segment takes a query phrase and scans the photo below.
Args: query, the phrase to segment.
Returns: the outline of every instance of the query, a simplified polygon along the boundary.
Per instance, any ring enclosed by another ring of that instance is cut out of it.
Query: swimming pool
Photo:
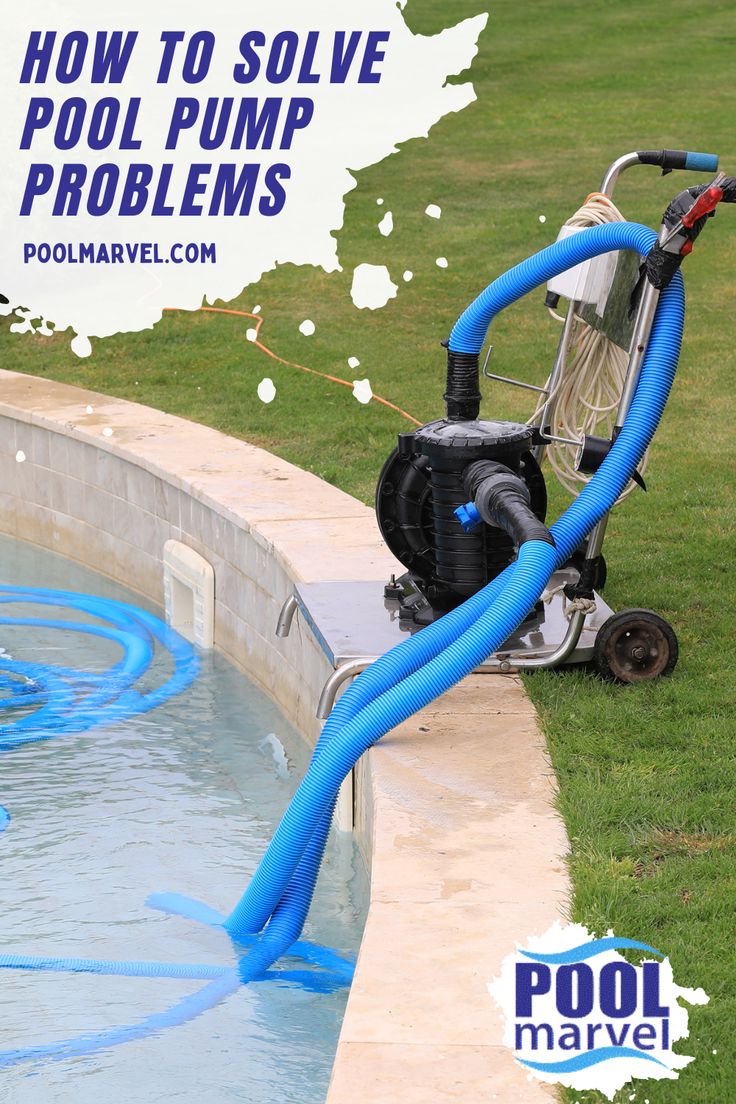
[[[192,687],[153,711],[110,726],[30,744],[0,754],[0,802],[13,817],[0,838],[0,949],[14,954],[234,965],[236,951],[225,931],[153,910],[145,905],[148,894],[171,889],[228,912],[251,875],[307,763],[310,752],[270,700],[218,654],[206,652]],[[18,1104],[45,1099],[56,1103],[245,1100],[255,1102],[323,1101],[347,996],[346,987],[318,993],[298,981],[271,979],[239,987],[229,999],[186,1023],[88,1055],[22,1062],[0,1070],[0,1102]],[[202,988],[202,981],[14,971],[2,971],[0,994],[0,1050],[31,1046],[141,1020]],[[348,956],[358,948],[367,902],[367,874],[350,837],[333,835],[304,937]],[[123,588],[49,552],[0,537],[0,579],[7,584],[81,591],[153,608]],[[120,656],[117,645],[69,631],[3,627],[0,645],[15,658],[103,671]],[[151,686],[169,674],[169,659],[157,654],[147,679]],[[305,964],[286,959],[283,968]]]

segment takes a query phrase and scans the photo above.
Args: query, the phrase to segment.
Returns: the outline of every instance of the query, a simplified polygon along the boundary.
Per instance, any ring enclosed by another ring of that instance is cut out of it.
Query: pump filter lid
[[[495,459],[507,454],[518,454],[532,447],[533,429],[526,425],[507,421],[481,420],[458,422],[441,419],[425,425],[415,433],[415,442],[419,451],[428,457],[434,454],[439,458],[446,456],[449,451],[457,451],[459,459],[469,462],[474,459],[488,457],[490,449]]]

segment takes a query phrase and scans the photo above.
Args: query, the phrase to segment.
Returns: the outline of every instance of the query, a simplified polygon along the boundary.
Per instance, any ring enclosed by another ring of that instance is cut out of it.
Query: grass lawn
[[[734,489],[736,211],[725,207],[707,227],[684,267],[689,307],[680,373],[652,454],[647,494],[632,494],[609,525],[607,598],[612,607],[648,606],[670,619],[680,637],[681,659],[673,679],[628,689],[603,684],[587,673],[540,673],[526,680],[544,723],[560,785],[560,805],[572,840],[573,915],[591,928],[645,941],[670,954],[678,983],[706,988],[712,1002],[691,1012],[691,1038],[677,1048],[698,1059],[677,1080],[636,1085],[636,1100],[660,1104],[724,1104],[733,1097],[736,1068],[732,1037],[736,1021],[736,811],[734,611],[736,511]],[[719,152],[725,172],[736,173],[731,89],[736,68],[736,6],[712,0],[553,3],[549,0],[495,3],[472,74],[479,100],[381,164],[360,173],[339,236],[342,274],[283,266],[228,305],[242,311],[262,306],[261,340],[282,357],[345,378],[369,376],[373,390],[425,421],[441,415],[445,356],[438,344],[472,296],[494,276],[550,241],[615,156],[632,148],[674,147]],[[78,361],[69,350],[70,335],[19,337],[0,327],[1,365],[134,399],[253,440],[369,502],[380,466],[406,421],[380,405],[359,406],[348,390],[270,360],[244,338],[248,320],[224,315],[169,313],[153,331],[99,341],[90,360]],[[558,335],[537,294],[504,314],[494,327],[495,371],[543,382]],[[626,216],[655,226],[669,197],[699,177],[640,168],[625,175],[615,197]],[[355,311],[349,297],[352,269],[360,262],[387,263],[400,295],[379,312]],[[409,0],[405,15],[415,31],[426,34],[483,9],[482,0]],[[486,387],[484,414],[511,418],[528,411],[517,393]],[[255,398],[261,377],[271,375],[279,393],[268,407]],[[395,231],[383,239],[376,225],[387,209],[394,213]],[[313,318],[317,333],[307,339],[297,331],[302,319]],[[443,207],[439,222],[423,215],[428,202]],[[568,1100],[591,1104],[602,1096],[573,1092]],[[553,494],[553,518],[566,500]],[[415,272],[411,283],[400,281],[405,268]],[[349,356],[360,358],[360,369],[348,369]],[[438,256],[448,257],[449,269],[436,267]]]

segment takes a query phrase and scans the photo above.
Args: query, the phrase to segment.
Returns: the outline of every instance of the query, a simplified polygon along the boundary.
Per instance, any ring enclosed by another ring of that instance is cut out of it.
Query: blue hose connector
[[[453,512],[458,519],[464,531],[467,533],[471,532],[481,524],[482,519],[480,514],[473,502],[469,502],[464,505],[457,507]]]

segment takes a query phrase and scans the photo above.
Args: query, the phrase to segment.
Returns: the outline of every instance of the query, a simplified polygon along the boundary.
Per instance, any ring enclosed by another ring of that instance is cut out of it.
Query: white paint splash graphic
[[[10,303],[0,304],[0,316],[6,316],[13,313],[23,321],[11,324],[9,328],[11,333],[18,334],[24,334],[29,333],[47,337],[53,336],[55,331],[45,319],[36,317],[31,310],[19,308],[14,311]],[[34,327],[34,317],[37,323]]]
[[[360,404],[368,404],[371,400],[373,394],[371,388],[369,379],[365,378],[364,380],[353,380],[353,395]]]
[[[276,389],[272,379],[266,376],[259,384],[257,390],[258,397],[263,403],[268,404],[272,402],[276,396]]]
[[[645,943],[631,949],[642,964],[633,966],[619,952],[620,946],[630,946],[631,940],[617,940],[611,931],[603,940],[596,940],[582,924],[555,924],[541,936],[531,938],[503,960],[500,976],[486,987],[505,1017],[503,1042],[512,1050],[517,1061],[533,1077],[547,1083],[564,1085],[577,1091],[598,1090],[610,1100],[632,1079],[678,1079],[679,1071],[693,1061],[693,1057],[673,1052],[672,1044],[689,1036],[688,1011],[679,1001],[701,1006],[710,1000],[702,989],[688,989],[675,984],[670,961]],[[606,980],[607,998],[603,999],[603,976]],[[585,993],[590,994],[590,1007],[585,1002]]]
[[[258,332],[255,327],[249,327],[246,331],[246,340],[251,343],[257,341]]]
[[[88,405],[87,405],[85,409],[85,413],[89,414],[93,414],[94,412],[94,407],[90,404]]]
[[[360,365],[360,360],[356,357],[353,356],[349,357],[347,362],[349,367],[352,369],[357,369]]]
[[[403,280],[406,282],[410,282],[413,278],[413,272],[410,270],[405,270],[403,274]]]
[[[436,204],[429,204],[425,210],[425,214],[430,217],[434,219],[440,219],[442,211],[440,206]]]
[[[15,457],[16,462],[21,463],[25,462],[27,458],[25,452],[21,449],[16,452]]]
[[[365,263],[360,265],[354,270],[351,291],[351,297],[354,304],[358,309],[369,309],[374,310],[384,307],[389,300],[396,297],[398,286],[392,282],[387,267],[382,265],[374,265]]]
[[[113,430],[110,426],[102,428],[102,435],[108,438],[113,436]]]
[[[17,334],[34,333],[35,331],[32,322],[32,312],[28,310],[17,309],[14,313],[17,317],[21,318],[22,322],[15,322],[10,325],[10,333]]]
[[[86,358],[90,356],[92,352],[92,347],[91,342],[88,337],[81,335],[76,335],[71,342],[71,349],[74,354],[80,358]]]
[[[440,268],[447,269],[449,263],[446,257],[441,256],[436,259],[436,265]]]
[[[306,319],[299,325],[299,332],[305,336],[311,336],[315,333],[316,329],[315,323],[311,319]]]
[[[381,220],[378,225],[378,230],[382,236],[387,237],[393,232],[394,226],[392,211],[387,211]]]
[[[542,214],[541,213],[538,217],[538,221],[542,224],[546,222],[546,215]]]
[[[83,340],[153,327],[167,306],[191,311],[219,299],[229,302],[278,264],[311,265],[330,273],[340,269],[336,232],[343,224],[345,197],[356,185],[356,173],[398,152],[401,143],[423,136],[444,116],[462,110],[476,99],[471,82],[452,83],[447,78],[465,71],[471,63],[488,16],[482,13],[432,35],[413,34],[395,0],[313,0],[275,0],[257,10],[256,28],[265,35],[265,46],[256,48],[260,72],[246,87],[234,82],[234,66],[243,62],[237,44],[255,10],[238,19],[229,0],[211,0],[204,10],[198,0],[181,0],[175,5],[127,0],[124,25],[138,32],[121,84],[91,84],[95,35],[110,33],[111,24],[97,0],[37,0],[15,7],[3,26],[3,62],[0,79],[3,124],[0,130],[0,220],[4,229],[2,290],[13,304],[27,307],[33,318],[52,317],[57,331],[73,329],[77,356]],[[240,102],[241,97],[253,98],[262,107],[269,97],[283,100],[270,149],[234,147],[234,114],[220,148],[204,151],[200,139],[207,100]],[[215,200],[219,168],[247,164],[259,166],[250,213],[227,215]],[[44,85],[17,83],[32,30],[58,33],[51,66]],[[181,66],[191,37],[204,26],[215,36],[212,61],[204,83],[186,83]],[[158,247],[159,262],[94,263],[79,260],[82,245],[96,251],[112,242],[131,247],[153,242]],[[89,149],[91,104],[106,96],[119,100],[122,110],[108,149]],[[56,69],[61,41],[71,29],[90,35],[79,81],[59,83]],[[60,106],[71,97],[89,101],[78,146],[58,150],[54,141]],[[63,166],[79,163],[87,168],[77,215],[52,215]],[[274,85],[265,77],[275,38],[286,29],[299,36],[293,68],[284,81]],[[119,214],[129,169],[150,164],[153,174],[142,212],[132,217]],[[49,124],[35,132],[29,150],[19,150],[30,98],[46,96],[54,105]],[[91,179],[104,163],[118,166],[109,213],[95,214]],[[49,165],[54,175],[46,192],[35,197],[29,216],[19,217],[30,166]],[[175,149],[166,149],[173,105],[178,97],[194,101],[198,117],[182,132]],[[315,101],[312,119],[282,147],[288,104],[301,96]],[[286,200],[279,214],[269,214],[265,172],[280,162],[289,166],[291,176],[282,179]],[[176,50],[169,83],[157,83],[162,56],[161,32],[173,26],[188,37]],[[371,32],[389,33],[376,67],[378,84],[357,80]],[[360,35],[343,84],[329,80],[341,36],[347,31]],[[172,247],[184,243],[214,243],[217,262],[172,263]],[[307,51],[307,35],[317,27],[319,32],[311,68],[321,79],[305,86],[297,80]],[[120,149],[125,111],[139,97],[141,106],[132,134],[140,149]],[[190,190],[189,203],[203,213],[183,214],[191,167],[211,162],[212,169],[193,179],[204,191]],[[56,247],[60,260],[24,260],[24,243]],[[153,215],[153,197],[160,183],[173,217]]]

